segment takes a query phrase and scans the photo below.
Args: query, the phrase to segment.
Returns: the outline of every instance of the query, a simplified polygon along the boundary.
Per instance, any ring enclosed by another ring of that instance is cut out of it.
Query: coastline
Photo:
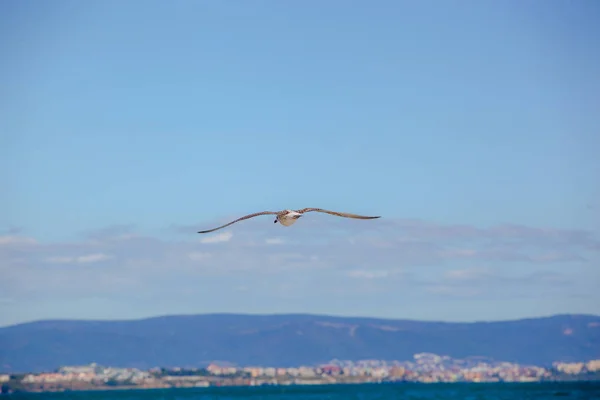
[[[3,385],[3,389],[0,393],[6,395],[21,393],[54,393],[79,392],[147,391],[181,389],[258,388],[307,387],[332,386],[377,385],[452,385],[507,385],[511,386],[587,384],[600,385],[600,376],[586,377],[576,377],[533,380],[510,381],[494,380],[468,381],[436,381],[392,379],[327,379],[299,380],[283,379],[274,381],[270,380],[240,379],[232,379],[222,378],[199,381],[195,383],[177,381],[168,383],[157,381],[152,383],[148,382],[141,385],[109,385],[96,383],[84,384],[80,382],[41,385],[21,384],[12,388],[8,385]]]

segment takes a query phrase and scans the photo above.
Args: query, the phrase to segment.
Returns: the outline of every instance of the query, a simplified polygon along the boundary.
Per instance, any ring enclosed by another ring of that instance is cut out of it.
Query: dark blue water
[[[103,391],[48,393],[24,393],[2,396],[1,399],[88,400],[102,400],[106,399],[123,400],[217,400],[258,400],[262,399],[269,400],[358,400],[411,399],[435,400],[439,399],[474,400],[552,400],[573,399],[600,400],[600,382],[583,382],[581,383],[489,383],[467,384],[460,383],[446,384],[377,384],[343,385],[251,387],[171,389]]]

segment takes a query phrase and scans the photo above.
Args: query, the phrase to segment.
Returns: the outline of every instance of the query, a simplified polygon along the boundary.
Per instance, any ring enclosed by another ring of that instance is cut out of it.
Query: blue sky
[[[44,318],[135,318],[160,314],[215,312],[306,312],[445,320],[503,319],[568,312],[599,313],[600,207],[600,119],[597,112],[600,99],[599,3],[592,1],[470,1],[287,2],[25,1],[0,4],[0,165],[3,194],[0,198],[0,325]],[[316,207],[381,216],[377,221],[340,220],[324,214],[311,214],[289,229],[273,224],[270,216],[244,222],[206,237],[195,232],[253,211]]]

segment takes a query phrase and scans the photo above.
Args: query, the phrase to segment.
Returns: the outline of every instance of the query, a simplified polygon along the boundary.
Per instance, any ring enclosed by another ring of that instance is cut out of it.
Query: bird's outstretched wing
[[[215,231],[223,228],[233,224],[237,222],[251,218],[262,215],[274,215],[278,214],[278,212],[268,211],[262,211],[264,212],[260,212],[247,215],[237,219],[219,227],[208,230],[202,231],[197,232],[200,233],[207,233]]]
[[[295,211],[301,214],[308,212],[320,212],[329,214],[342,217],[360,219],[376,219],[381,217],[379,216],[364,216],[355,214],[339,212],[327,210],[319,208],[306,208],[299,210]]]

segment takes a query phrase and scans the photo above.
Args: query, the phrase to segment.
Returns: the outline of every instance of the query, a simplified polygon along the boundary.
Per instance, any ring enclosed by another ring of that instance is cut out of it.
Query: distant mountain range
[[[158,366],[202,367],[213,361],[224,361],[240,365],[287,366],[312,365],[334,359],[357,360],[361,359],[410,360],[415,353],[428,352],[459,358],[482,356],[504,361],[547,366],[554,361],[585,361],[600,358],[600,316],[584,315],[565,315],[508,321],[490,322],[456,323],[296,314],[271,315],[207,314],[188,316],[168,316],[126,321],[90,321],[68,320],[39,321],[0,328],[0,372],[28,372],[49,371],[63,365],[80,365],[94,362],[107,366],[147,368]]]

